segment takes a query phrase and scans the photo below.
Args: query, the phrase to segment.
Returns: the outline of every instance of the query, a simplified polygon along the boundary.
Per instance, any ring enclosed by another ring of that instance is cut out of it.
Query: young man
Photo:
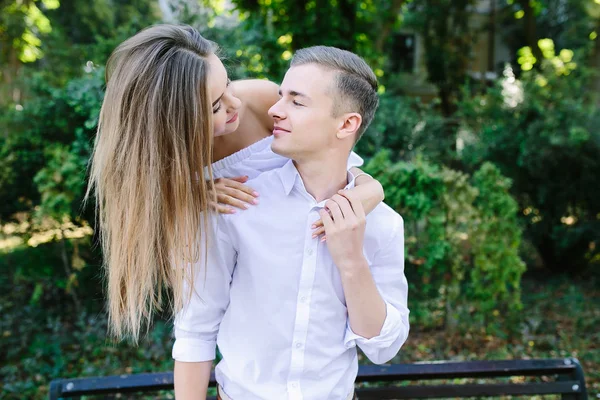
[[[376,77],[366,63],[356,55],[336,48],[319,46],[297,51],[280,88],[281,99],[268,111],[275,121],[273,151],[292,159],[284,167],[264,173],[250,183],[261,194],[261,204],[242,213],[215,217],[214,231],[207,251],[208,261],[206,270],[198,266],[192,299],[175,321],[176,339],[174,350],[176,399],[204,399],[217,343],[223,357],[216,370],[220,398],[238,400],[268,399],[345,400],[354,398],[354,382],[358,368],[356,345],[375,363],[384,363],[394,357],[408,336],[407,282],[404,273],[403,222],[400,216],[383,203],[366,217],[362,205],[343,190],[353,187],[354,177],[346,171],[348,154],[371,121],[378,104]],[[324,220],[326,240],[312,237],[312,225],[320,217]]]

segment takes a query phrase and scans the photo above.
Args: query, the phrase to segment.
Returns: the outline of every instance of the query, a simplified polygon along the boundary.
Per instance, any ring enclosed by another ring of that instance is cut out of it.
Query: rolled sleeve
[[[216,340],[207,341],[192,337],[182,337],[182,331],[176,331],[176,337],[177,337],[172,350],[172,358],[181,362],[198,362],[215,360],[216,355]]]
[[[382,364],[391,360],[398,352],[407,339],[409,332],[409,310],[407,306],[408,292],[408,286],[404,271],[404,235],[402,218],[398,216],[391,240],[378,251],[370,268],[375,282],[380,293],[386,304],[386,317],[379,335],[368,339],[354,333],[348,323],[345,335],[344,343],[347,348],[358,345],[368,358],[375,364]]]
[[[189,266],[193,274],[193,289],[189,299],[175,317],[174,326],[175,341],[172,350],[173,359],[183,362],[200,362],[214,360],[216,353],[217,336],[220,324],[229,304],[229,291],[236,257],[236,253],[226,234],[220,229],[223,225],[219,219],[219,229],[217,229],[217,217],[211,219],[211,228],[209,237],[208,248],[204,244],[200,245],[201,249],[207,250],[202,252],[198,262]],[[184,293],[189,291],[189,285],[185,284]],[[204,254],[206,254],[206,268],[204,268],[205,260]]]

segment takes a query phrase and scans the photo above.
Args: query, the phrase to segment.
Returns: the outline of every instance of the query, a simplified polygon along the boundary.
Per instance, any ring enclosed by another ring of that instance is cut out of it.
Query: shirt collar
[[[294,187],[298,185],[304,192],[307,192],[305,188],[299,173],[293,162],[293,160],[289,160],[284,166],[279,169],[279,175],[286,195],[289,195]],[[347,180],[348,182],[344,189],[352,189],[355,185],[355,178],[349,170],[347,173]]]

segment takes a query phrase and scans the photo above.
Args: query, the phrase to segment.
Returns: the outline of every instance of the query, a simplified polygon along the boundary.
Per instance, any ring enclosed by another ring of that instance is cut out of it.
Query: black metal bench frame
[[[564,359],[480,361],[464,362],[444,362],[386,365],[370,365],[360,366],[357,378],[357,394],[361,400],[441,398],[494,397],[507,395],[518,396],[545,395],[553,394],[560,395],[563,400],[588,400],[583,369],[576,358]],[[173,389],[173,372],[168,372],[89,378],[63,379],[51,381],[49,400],[71,399],[86,395],[104,395],[120,393],[148,392]],[[510,382],[482,383],[478,382],[446,384],[431,384],[423,381],[455,379],[460,378],[491,379],[517,376],[526,377],[547,377],[536,382],[514,383]],[[386,386],[372,386],[372,382],[383,382]],[[213,374],[210,383],[211,388],[216,385]],[[415,381],[419,383],[408,384]]]

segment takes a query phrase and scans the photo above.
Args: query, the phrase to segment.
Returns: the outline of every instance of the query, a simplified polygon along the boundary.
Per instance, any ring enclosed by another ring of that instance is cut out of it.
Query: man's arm
[[[328,248],[341,276],[349,318],[349,324],[345,340],[347,346],[358,344],[370,360],[376,363],[384,363],[394,357],[407,338],[409,329],[407,301],[408,286],[404,274],[403,229],[401,217],[394,218],[391,239],[378,251],[371,266],[363,255],[363,245],[366,222],[361,203],[346,192],[342,192],[344,196],[336,195],[325,205],[331,211],[331,218],[326,211],[322,211],[321,215],[325,224]]]
[[[176,400],[205,400],[206,398],[212,365],[212,361],[198,362],[183,362],[175,361],[174,374],[175,394]]]
[[[175,363],[174,377],[177,400],[188,400],[205,399],[210,376],[212,363],[215,357],[217,336],[222,318],[229,304],[229,290],[236,258],[236,253],[227,235],[222,232],[226,224],[221,218],[218,222],[218,229],[216,218],[213,214],[210,220],[211,226],[209,230],[208,247],[204,245],[202,238],[200,260],[189,268],[193,273],[193,289],[189,301],[185,303],[183,308],[176,316],[174,325],[175,335],[175,341],[172,352]]]

